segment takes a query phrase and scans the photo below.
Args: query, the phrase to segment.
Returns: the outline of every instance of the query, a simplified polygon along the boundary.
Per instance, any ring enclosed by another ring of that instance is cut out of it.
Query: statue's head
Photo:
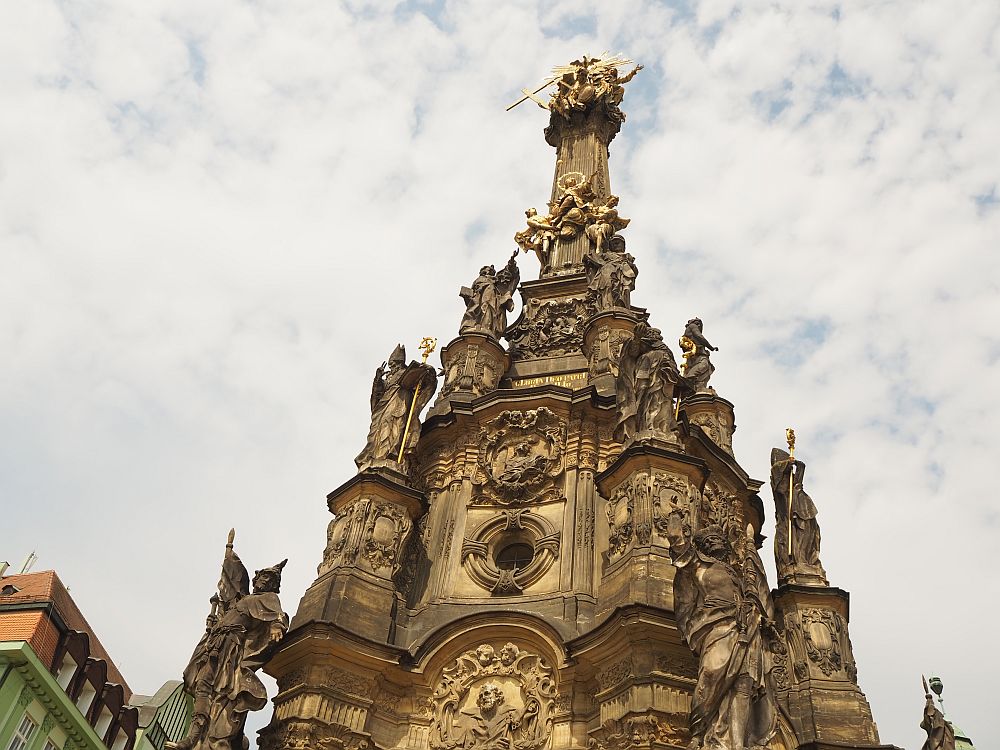
[[[480,689],[477,698],[476,703],[480,710],[484,712],[492,712],[506,701],[502,688],[496,683],[490,682],[483,685]]]
[[[495,650],[490,644],[481,644],[476,650],[477,659],[482,666],[486,666],[492,663],[495,657]]]
[[[616,253],[625,253],[626,249],[626,242],[624,237],[619,234],[614,234],[609,241],[609,250]],[[617,203],[617,197],[615,200],[615,206]]]
[[[701,331],[703,328],[703,324],[700,318],[695,317],[691,319],[686,323],[690,326],[693,325],[697,327],[697,330]]]
[[[700,552],[720,560],[727,560],[730,554],[731,549],[724,531],[718,524],[711,524],[700,529],[695,533],[694,538],[695,545]]]
[[[488,265],[481,268],[479,273],[483,276],[493,277],[496,273],[494,265]]]
[[[537,211],[534,207],[527,209],[525,212],[526,217],[530,219],[531,218],[537,216]]]
[[[513,643],[507,642],[502,648],[500,652],[500,661],[505,666],[511,666],[517,658],[518,654],[518,649]]]
[[[282,570],[287,563],[287,559],[276,565],[256,571],[253,580],[253,593],[278,593],[280,589],[281,577]]]
[[[406,361],[405,347],[401,344],[397,344],[397,345],[389,357],[388,362],[390,368],[395,369],[404,366]]]

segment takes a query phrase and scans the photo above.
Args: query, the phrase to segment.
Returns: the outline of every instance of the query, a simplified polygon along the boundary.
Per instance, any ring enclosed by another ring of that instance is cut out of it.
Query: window
[[[20,724],[16,729],[7,750],[24,750],[30,743],[32,737],[37,727],[37,725],[29,715],[25,714]]]
[[[45,744],[43,750],[59,750],[50,738]]]
[[[71,654],[67,653],[64,656],[56,677],[58,684],[64,691],[68,689],[74,675],[77,669],[77,665]]]
[[[96,691],[92,684],[87,680],[85,680],[78,698],[76,704],[81,713],[86,717],[89,713],[89,711],[96,696]]]
[[[523,543],[514,543],[504,547],[497,553],[496,560],[496,564],[499,569],[506,570],[520,570],[526,567],[532,560],[534,556],[534,551],[531,545]]]

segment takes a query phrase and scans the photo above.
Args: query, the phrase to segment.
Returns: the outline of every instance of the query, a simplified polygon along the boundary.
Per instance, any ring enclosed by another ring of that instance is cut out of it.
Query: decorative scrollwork
[[[480,449],[476,483],[480,486],[473,502],[506,505],[531,502],[541,502],[559,496],[553,480],[561,473],[565,441],[563,425],[551,410],[542,407],[527,411],[506,411],[485,424],[480,432]]]
[[[542,657],[508,642],[499,648],[487,642],[465,652],[443,670],[433,696],[434,714],[429,740],[430,750],[507,750],[512,747],[521,750],[541,750],[549,745],[552,732],[553,716],[557,694],[553,671]]]

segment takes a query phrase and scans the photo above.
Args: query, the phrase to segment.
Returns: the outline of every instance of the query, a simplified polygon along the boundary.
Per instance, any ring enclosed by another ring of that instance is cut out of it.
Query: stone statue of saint
[[[501,337],[507,325],[506,313],[514,308],[513,295],[520,278],[516,262],[517,250],[502,269],[498,274],[492,265],[483,267],[471,288],[463,287],[459,295],[466,301],[466,310],[460,326],[460,334],[472,332],[484,332],[496,339]]]
[[[956,744],[954,728],[945,718],[941,710],[935,705],[931,693],[925,688],[925,704],[923,717],[920,726],[927,734],[927,738],[922,746],[922,750],[955,750]]]
[[[288,628],[289,618],[282,610],[278,595],[282,570],[287,561],[255,572],[252,594],[247,570],[233,549],[234,532],[230,531],[217,595],[212,597],[213,609],[207,620],[206,632],[196,648],[183,675],[185,690],[194,697],[194,717],[187,736],[178,742],[165,742],[166,750],[215,750],[248,747],[244,727],[248,712],[262,709],[267,703],[266,688],[255,673],[262,667]]]
[[[707,392],[714,392],[708,385],[710,379],[715,370],[715,366],[710,361],[710,351],[718,351],[718,347],[713,347],[703,334],[703,325],[700,318],[692,318],[687,323],[679,342],[684,354],[685,362],[681,382],[694,393]]]
[[[793,583],[821,585],[826,586],[828,582],[819,556],[821,538],[816,506],[804,489],[805,464],[798,460],[792,461],[788,452],[775,447],[771,453],[771,465],[770,482],[775,505],[775,558],[779,583]],[[790,476],[794,464],[795,470],[794,479],[791,483],[792,497],[789,507]],[[791,548],[789,551],[789,509],[791,513]]]
[[[690,529],[680,511],[668,515],[667,535],[670,542],[670,553],[677,570],[674,583],[675,612],[678,626],[688,645],[699,658],[698,675],[690,710],[691,749],[740,750],[766,747],[777,730],[777,708],[769,674],[771,667],[770,639],[775,637],[772,620],[773,608],[764,571],[751,539],[746,540],[743,560],[738,560],[721,526],[709,525],[697,530],[692,541]]]
[[[597,310],[603,311],[615,308],[630,309],[630,293],[634,289],[638,271],[633,257],[625,251],[625,239],[620,235],[614,235],[609,241],[607,249],[595,254],[587,253],[582,260],[588,272],[588,290]]]
[[[403,459],[415,448],[420,432],[419,413],[432,397],[438,384],[435,369],[429,364],[411,361],[407,366],[405,348],[398,344],[389,359],[376,370],[371,393],[371,424],[365,447],[355,460],[360,472],[372,468],[386,467],[405,473],[404,468],[398,462],[400,449],[406,433],[406,444],[403,448]],[[410,418],[409,430],[407,434],[407,422]]]
[[[497,683],[488,682],[479,689],[474,710],[463,710],[460,719],[461,728],[456,737],[455,746],[470,750],[509,750],[513,748],[537,746],[537,719],[539,707],[537,700],[529,699],[523,710],[507,704],[503,690]]]
[[[638,440],[659,439],[673,442],[677,440],[677,425],[674,414],[673,398],[680,377],[673,354],[663,341],[660,331],[641,321],[635,329],[633,338],[624,345],[619,359],[619,371],[616,382],[618,416],[615,437],[626,445]]]

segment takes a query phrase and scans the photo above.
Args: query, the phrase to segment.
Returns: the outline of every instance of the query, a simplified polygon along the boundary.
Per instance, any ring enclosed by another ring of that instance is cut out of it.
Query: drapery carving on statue
[[[464,541],[462,551],[463,568],[476,584],[496,595],[517,595],[539,580],[548,572],[559,555],[561,534],[547,519],[522,508],[517,509],[509,508],[482,523]],[[500,542],[511,538],[531,546],[533,553],[531,561],[523,567],[510,570],[497,567],[493,557]]]
[[[520,278],[519,270],[516,263],[517,249],[502,270],[498,273],[492,265],[483,267],[471,288],[463,287],[459,292],[466,304],[466,310],[460,325],[460,335],[472,332],[484,333],[498,340],[506,328],[506,314],[514,308],[513,295]]]
[[[583,339],[583,325],[590,312],[585,299],[573,297],[542,302],[537,299],[531,299],[526,304],[521,317],[505,334],[510,346],[512,356],[519,359],[558,356],[581,351]]]
[[[554,704],[557,693],[552,670],[542,657],[508,642],[501,647],[486,643],[464,653],[444,669],[434,693],[434,716],[428,744],[432,750],[539,750],[548,746],[551,739]]]
[[[673,354],[664,342],[660,331],[644,322],[636,324],[633,337],[624,345],[620,358],[619,373],[616,379],[617,401],[617,414],[615,439],[627,446],[637,441],[661,440],[677,443],[679,439],[673,399],[678,385],[679,374]]]
[[[795,473],[792,481],[792,497],[789,503],[790,475],[793,469],[793,463],[788,452],[774,447],[771,453],[771,473],[770,482],[775,505],[775,558],[779,582],[814,582],[827,585],[827,578],[819,557],[821,540],[820,530],[817,518],[818,512],[813,501],[804,488],[805,463],[798,460],[793,461]],[[791,548],[789,551],[789,510],[791,514]]]
[[[370,469],[385,468],[408,474],[408,457],[415,449],[420,433],[419,414],[433,396],[437,386],[437,373],[432,365],[411,361],[407,366],[405,348],[400,344],[375,372],[370,400],[371,423],[365,447],[355,459],[359,472]]]
[[[475,483],[479,486],[472,502],[507,505],[516,503],[539,502],[559,497],[553,481],[563,471],[562,461],[565,442],[563,425],[552,411],[544,407],[528,411],[506,411],[485,424],[480,433],[480,447],[478,469]]]
[[[687,727],[687,715],[680,713],[663,713],[658,712],[636,716],[632,715],[617,719],[607,719],[588,741],[588,750],[633,750],[637,747],[648,747],[654,744],[659,745],[687,746],[690,736]]]
[[[594,253],[584,254],[583,263],[588,273],[588,302],[596,311],[600,312],[617,308],[630,309],[630,294],[634,289],[638,272],[633,256],[625,251],[626,243],[622,235],[615,235],[598,246],[604,249]],[[589,230],[608,225],[597,224],[587,230],[591,234]]]
[[[674,581],[674,596],[677,624],[687,644],[699,659],[698,678],[691,705],[692,748],[734,750],[767,745],[777,733],[777,708],[771,671],[772,666],[770,641],[776,637],[772,603],[765,573],[753,542],[752,529],[748,530],[741,547],[732,549],[721,527],[710,525],[701,527],[694,536],[681,513],[671,514],[668,532],[671,556],[677,569]]]
[[[618,377],[620,357],[624,344],[631,339],[631,334],[628,330],[612,329],[608,326],[601,326],[598,330],[598,334],[592,345],[588,355],[589,373],[592,378],[608,372],[615,377]]]

